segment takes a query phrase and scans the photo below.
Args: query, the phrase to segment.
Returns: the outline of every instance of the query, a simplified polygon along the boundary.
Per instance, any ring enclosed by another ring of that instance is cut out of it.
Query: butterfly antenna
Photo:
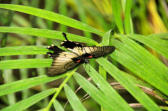
[[[69,40],[67,38],[66,33],[63,32],[64,33],[62,33],[64,37],[68,42]]]

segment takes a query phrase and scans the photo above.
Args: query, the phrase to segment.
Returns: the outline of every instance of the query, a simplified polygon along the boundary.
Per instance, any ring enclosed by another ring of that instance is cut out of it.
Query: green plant
[[[168,109],[167,107],[161,107],[151,98],[147,94],[152,88],[156,88],[152,94],[166,104],[166,100],[168,95],[168,69],[166,65],[162,63],[159,59],[148,51],[146,47],[150,48],[160,54],[165,58],[168,59],[168,33],[155,34],[144,36],[146,35],[135,34],[133,30],[131,14],[132,0],[127,0],[124,6],[124,11],[122,11],[122,7],[120,2],[116,0],[111,0],[114,17],[114,21],[110,21],[110,23],[114,22],[117,26],[113,29],[105,28],[101,31],[86,24],[86,14],[83,12],[85,8],[94,8],[92,7],[76,7],[79,11],[79,15],[82,22],[70,18],[53,12],[27,6],[8,4],[0,4],[0,8],[25,13],[48,20],[47,27],[41,19],[38,20],[42,26],[42,24],[49,29],[44,29],[25,27],[0,26],[0,32],[7,33],[25,34],[31,36],[40,38],[42,42],[39,43],[40,40],[29,37],[31,39],[26,38],[26,41],[36,41],[36,43],[32,42],[31,46],[26,45],[22,46],[13,46],[0,48],[0,56],[25,55],[45,54],[48,50],[43,46],[37,46],[38,44],[42,44],[44,40],[48,39],[48,42],[51,43],[50,39],[64,40],[64,38],[61,31],[56,31],[52,30],[52,22],[56,22],[63,25],[61,25],[63,31],[67,30],[66,26],[72,27],[84,31],[86,37],[68,33],[67,34],[70,40],[85,43],[88,45],[114,45],[117,49],[114,53],[109,55],[110,59],[105,58],[95,59],[99,66],[99,71],[96,71],[94,65],[87,65],[84,67],[87,73],[92,79],[95,84],[92,83],[76,72],[75,72],[77,68],[64,74],[54,77],[47,77],[43,68],[50,67],[52,60],[39,56],[35,58],[28,59],[24,57],[16,60],[7,60],[11,57],[6,58],[6,60],[0,61],[0,69],[3,70],[3,78],[11,78],[11,73],[5,69],[20,69],[26,75],[26,68],[38,68],[38,77],[24,77],[20,80],[9,82],[0,86],[0,96],[9,95],[16,92],[21,91],[24,95],[28,95],[29,91],[23,92],[26,90],[35,86],[44,84],[48,82],[62,78],[65,78],[59,87],[54,89],[48,89],[43,85],[40,93],[34,94],[30,97],[26,97],[17,103],[15,102],[9,106],[2,109],[4,111],[24,110],[50,95],[53,94],[55,95],[43,105],[39,104],[41,110],[49,111],[53,103],[56,110],[62,111],[63,109],[59,102],[56,99],[63,88],[73,110],[78,111],[86,111],[87,109],[81,102],[70,85],[66,85],[72,76],[74,77],[77,82],[93,100],[101,106],[101,111],[118,111],[120,108],[120,111],[132,111],[133,109],[119,93],[115,90],[116,88],[111,86],[106,79],[108,74],[112,77],[126,90],[146,109],[150,111],[159,111],[162,109]],[[91,38],[91,33],[97,34],[100,37],[102,37],[102,41],[100,44]],[[101,21],[102,24],[109,24],[102,16],[97,16],[97,21]],[[125,18],[123,22],[120,13],[124,12]],[[124,70],[118,69],[121,64],[126,69]],[[62,2],[62,7],[66,8],[65,2]],[[149,90],[142,90],[147,87],[151,89]],[[3,34],[2,41],[6,41]],[[65,10],[59,12],[66,14]],[[111,29],[115,33],[111,34]],[[112,60],[116,61],[114,63],[110,62]],[[99,15],[101,14],[96,12],[94,13]],[[76,0],[76,4],[80,3]],[[10,96],[7,100],[11,100]],[[33,26],[37,25],[35,22]],[[138,43],[144,44],[142,46]],[[10,76],[4,77],[9,74]],[[115,28],[117,27],[118,31]]]

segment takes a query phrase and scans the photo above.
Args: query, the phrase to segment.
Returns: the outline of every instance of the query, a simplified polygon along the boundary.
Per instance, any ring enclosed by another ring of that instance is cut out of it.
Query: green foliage
[[[21,111],[29,107],[43,99],[52,94],[55,92],[55,89],[48,89],[48,90],[41,92],[38,94],[34,95],[30,97],[15,104],[10,106],[3,109],[1,110],[4,111]]]
[[[46,67],[50,67],[51,65],[52,60],[50,59],[23,59],[19,60],[9,60],[1,61],[0,66],[1,68],[0,69],[12,69],[27,68],[39,68]]]
[[[67,98],[69,101],[74,111],[87,111],[80,101],[79,99],[69,86],[65,85],[64,87]]]
[[[31,19],[31,23],[35,23],[30,25],[25,18],[21,17],[18,13],[13,14],[17,16],[10,15],[15,20],[20,20],[18,22],[23,26],[27,26],[29,27],[20,27],[14,22],[10,20],[11,24],[0,26],[1,40],[0,56],[6,56],[1,58],[0,67],[4,81],[0,80],[5,84],[0,85],[0,98],[5,104],[10,104],[9,106],[0,106],[3,111],[35,110],[50,111],[52,107],[57,111],[64,111],[65,109],[77,111],[85,111],[94,106],[87,103],[83,103],[80,100],[81,94],[76,94],[78,93],[72,89],[77,85],[85,91],[96,104],[95,109],[100,105],[101,107],[101,111],[123,111],[127,110],[128,111],[136,110],[117,89],[117,87],[112,87],[111,84],[116,82],[135,99],[133,102],[137,101],[142,105],[144,109],[151,111],[160,111],[168,106],[161,106],[157,103],[160,99],[165,105],[168,94],[168,67],[160,59],[160,55],[164,60],[168,59],[168,33],[153,34],[149,35],[135,34],[137,28],[133,28],[133,16],[137,16],[140,19],[146,21],[144,14],[131,13],[133,7],[137,12],[137,7],[134,8],[133,4],[135,5],[132,0],[128,0],[124,3],[118,0],[110,0],[108,1],[102,0],[102,4],[95,2],[88,2],[87,6],[82,0],[76,0],[73,3],[60,0],[59,13],[53,12],[56,1],[46,0],[45,9],[36,8],[28,6],[29,2],[24,1],[20,2],[24,5],[4,4],[0,4],[0,8],[23,13],[34,16],[36,16],[35,19]],[[84,65],[84,69],[93,82],[88,80],[80,74],[76,72],[77,68],[64,74],[53,77],[47,77],[45,74],[46,72],[44,68],[51,67],[52,59],[47,59],[43,56],[48,52],[45,45],[52,39],[57,40],[64,40],[62,33],[62,31],[69,31],[68,26],[82,31],[85,37],[74,34],[68,33],[67,34],[69,40],[79,42],[86,43],[86,45],[97,45],[95,46],[112,45],[116,47],[115,52],[109,55],[108,58],[100,58],[95,60],[98,64],[92,63],[95,65]],[[44,84],[65,77],[65,78],[57,88],[53,89],[48,89],[48,87],[44,87]],[[14,92],[15,93],[20,91],[21,99],[12,105],[6,96],[12,94],[13,98],[15,98]],[[67,108],[62,106],[63,101],[58,98],[59,96],[65,99],[66,97],[69,103]],[[66,85],[72,76],[76,79],[76,83],[70,83],[75,86],[71,89],[70,85]],[[95,34],[102,39],[100,44],[91,36],[91,33]],[[17,76],[11,76],[12,80],[8,81],[8,77],[12,74],[12,69],[17,69]],[[80,21],[67,17],[73,15],[76,11]],[[54,22],[58,23],[60,31],[54,31]],[[38,6],[39,1],[31,2],[31,6]],[[3,16],[0,16],[1,24],[5,24]],[[31,68],[37,69],[31,73],[26,69]],[[141,6],[145,9],[144,6],[146,2],[139,1]],[[114,18],[108,13],[111,8]],[[51,99],[46,97],[52,94],[54,94]],[[155,54],[150,53],[150,50],[156,51]],[[73,7],[72,9],[68,10],[67,6]],[[32,28],[29,26],[37,26],[39,28]],[[144,27],[150,29],[149,24]],[[7,33],[13,33],[18,35],[10,35]],[[27,93],[27,96],[23,99],[25,92]],[[94,23],[95,27],[88,25]],[[97,72],[97,64],[99,68],[99,72]],[[104,7],[102,12],[100,6]],[[42,27],[46,27],[49,29],[42,29]],[[88,10],[93,9],[93,13]],[[39,85],[42,87],[36,89]],[[150,99],[149,95],[154,97]],[[37,91],[37,94],[32,91]],[[93,21],[91,23],[87,20]],[[116,27],[112,26],[113,23]],[[39,75],[36,78],[35,75]],[[64,93],[62,90],[64,87]],[[152,93],[148,93],[152,90]],[[22,80],[17,80],[19,78]]]
[[[53,104],[56,111],[64,111],[64,109],[61,105],[56,99]]]
[[[79,29],[86,31],[93,32],[99,35],[102,35],[103,33],[92,27],[86,24],[73,19],[67,17],[56,13],[50,12],[52,11],[43,10],[36,8],[25,6],[16,5],[8,4],[0,4],[0,8],[7,9],[15,11],[17,11],[29,14],[43,18],[45,18],[45,19],[60,23],[61,24],[73,27]]]
[[[34,86],[41,85],[39,84],[44,84],[51,81],[59,79],[65,77],[65,75],[60,75],[62,76],[53,77],[53,78],[45,76],[41,76],[27,79],[19,80],[15,82],[8,83],[0,86],[1,91],[0,92],[0,96],[16,92],[22,90],[30,88]]]

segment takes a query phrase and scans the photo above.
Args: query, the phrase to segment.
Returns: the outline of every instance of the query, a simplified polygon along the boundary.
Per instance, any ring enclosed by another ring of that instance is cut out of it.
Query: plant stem
[[[44,110],[45,111],[49,111],[50,108],[54,101],[57,97],[65,85],[75,72],[77,70],[75,69],[69,73],[67,73],[67,77],[66,78],[59,87],[59,88],[56,89],[56,92],[52,98],[48,105]]]

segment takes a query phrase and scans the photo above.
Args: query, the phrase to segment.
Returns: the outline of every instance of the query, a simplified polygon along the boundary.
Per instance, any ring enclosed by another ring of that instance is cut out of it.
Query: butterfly
[[[88,63],[88,59],[101,57],[113,52],[115,49],[115,47],[113,46],[82,46],[81,44],[74,42],[68,40],[65,33],[63,33],[64,36],[66,40],[60,45],[68,49],[68,51],[65,51],[56,46],[53,45],[47,48],[53,52],[48,52],[48,55],[53,58],[52,66],[49,68],[47,76],[53,76],[64,73],[70,70],[83,63]]]

